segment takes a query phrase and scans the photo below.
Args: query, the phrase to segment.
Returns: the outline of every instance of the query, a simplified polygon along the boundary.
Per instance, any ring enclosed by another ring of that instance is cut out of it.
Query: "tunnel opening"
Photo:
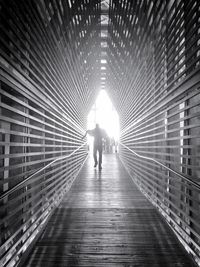
[[[87,129],[93,129],[97,123],[98,124],[99,124],[101,128],[105,130],[108,136],[107,145],[106,143],[107,150],[105,147],[104,150],[110,153],[118,151],[117,150],[117,144],[119,140],[120,135],[120,131],[119,116],[106,90],[102,89],[101,89],[91,109],[88,114],[87,119]],[[89,151],[92,152],[93,144],[93,137],[91,136],[87,136]]]

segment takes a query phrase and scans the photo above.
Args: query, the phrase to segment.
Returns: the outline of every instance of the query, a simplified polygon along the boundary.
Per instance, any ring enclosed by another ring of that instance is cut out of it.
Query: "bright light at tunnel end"
[[[109,137],[117,141],[119,140],[119,118],[118,114],[111,101],[106,91],[107,90],[102,89],[99,93],[95,102],[91,109],[91,110],[88,115],[87,122],[87,128],[89,129],[93,129],[97,123],[105,130]]]

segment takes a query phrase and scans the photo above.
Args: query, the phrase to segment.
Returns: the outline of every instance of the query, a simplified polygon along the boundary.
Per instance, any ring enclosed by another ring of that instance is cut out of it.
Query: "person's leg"
[[[102,169],[102,147],[100,147],[98,148],[99,156],[99,169]]]
[[[95,163],[94,167],[96,167],[98,163],[97,158],[97,148],[95,145],[93,148],[93,153],[94,163]]]

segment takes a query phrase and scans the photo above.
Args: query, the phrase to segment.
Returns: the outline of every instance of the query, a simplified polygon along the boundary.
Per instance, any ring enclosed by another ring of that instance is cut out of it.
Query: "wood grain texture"
[[[98,266],[125,266],[144,267],[148,266],[155,267],[186,267],[195,266],[167,225],[160,216],[155,208],[147,200],[136,187],[122,165],[117,155],[112,154],[108,155],[103,154],[103,168],[101,172],[93,168],[93,163],[91,158],[89,158],[71,189],[53,215],[40,239],[36,244],[28,259],[23,265],[27,267],[56,266]]]

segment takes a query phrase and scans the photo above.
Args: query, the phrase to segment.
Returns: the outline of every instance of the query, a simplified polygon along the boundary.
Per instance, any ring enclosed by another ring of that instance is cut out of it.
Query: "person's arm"
[[[83,140],[85,138],[87,134],[93,135],[94,133],[94,131],[92,130],[87,130],[85,134],[82,138]]]
[[[87,133],[90,135],[94,135],[94,130],[87,130]]]
[[[86,131],[84,136],[82,136],[82,138],[83,140],[86,136],[88,132],[89,131]]]

